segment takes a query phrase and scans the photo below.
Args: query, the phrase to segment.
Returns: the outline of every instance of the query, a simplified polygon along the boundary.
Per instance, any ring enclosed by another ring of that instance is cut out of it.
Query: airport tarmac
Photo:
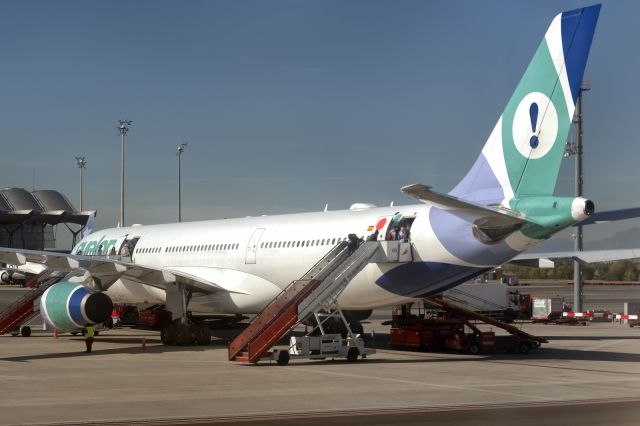
[[[380,324],[385,311],[380,311],[364,326],[367,334],[374,330],[378,354],[353,364],[342,361],[294,361],[284,368],[275,364],[241,365],[227,361],[226,340],[216,339],[209,347],[167,347],[160,344],[158,332],[133,329],[112,330],[99,336],[92,354],[85,354],[82,338],[65,335],[55,338],[49,333],[37,331],[29,338],[0,336],[0,374],[3,392],[0,402],[0,424],[78,423],[153,424],[394,424],[514,424],[524,425],[563,424],[569,422],[635,424],[640,416],[640,329],[616,323],[594,323],[581,327],[524,324],[525,331],[550,339],[542,349],[526,355],[401,352],[387,349],[388,329]],[[147,350],[141,348],[141,340],[146,339]]]

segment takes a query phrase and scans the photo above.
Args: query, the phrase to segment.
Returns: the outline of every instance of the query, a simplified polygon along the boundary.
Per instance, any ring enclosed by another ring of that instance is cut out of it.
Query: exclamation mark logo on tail
[[[519,153],[524,157],[530,159],[538,159],[544,157],[553,147],[556,141],[558,130],[558,118],[557,113],[552,101],[544,94],[540,92],[531,92],[524,97],[519,103],[514,116],[512,130],[514,143]]]
[[[531,126],[533,134],[530,139],[530,145],[532,149],[536,149],[538,147],[539,141],[538,137],[536,133],[536,127],[538,116],[539,109],[537,103],[533,102],[530,107],[529,110],[531,122]]]

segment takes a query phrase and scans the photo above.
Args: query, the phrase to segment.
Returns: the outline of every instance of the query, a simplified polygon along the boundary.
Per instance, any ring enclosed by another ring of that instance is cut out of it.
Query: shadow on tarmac
[[[47,353],[20,356],[4,357],[0,358],[0,361],[19,362],[26,362],[36,360],[87,357],[99,357],[100,355],[129,354],[133,355],[138,354],[142,355],[152,353],[181,352],[202,352],[208,350],[218,349],[218,345],[202,346],[169,346],[161,345],[159,339],[152,339],[146,340],[146,344],[157,344],[159,345],[149,346],[145,349],[141,349],[140,340],[136,339],[136,346],[125,347],[106,349],[100,349],[100,342],[108,342],[105,340],[96,340],[92,353],[86,353],[84,350],[84,343],[82,339],[73,339],[78,341],[78,352],[69,352]],[[113,339],[109,342],[118,343],[129,343],[130,339]]]

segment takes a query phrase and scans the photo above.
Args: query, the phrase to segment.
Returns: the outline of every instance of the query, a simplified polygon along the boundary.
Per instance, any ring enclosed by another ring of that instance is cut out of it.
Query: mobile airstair
[[[66,275],[58,271],[45,270],[27,282],[26,287],[30,287],[33,289],[26,292],[23,297],[17,300],[0,313],[0,335],[11,332],[14,336],[20,333],[25,337],[29,335],[31,330],[29,327],[20,327],[27,323],[39,313],[36,302],[49,287],[58,282]]]
[[[265,356],[271,347],[279,341],[288,331],[308,318],[314,316],[323,335],[325,335],[322,324],[332,317],[338,317],[345,324],[349,338],[342,340],[336,336],[333,341],[344,350],[334,347],[336,356],[346,356],[350,348],[357,347],[358,353],[351,349],[350,356],[353,361],[353,353],[366,356],[367,352],[374,353],[369,349],[365,350],[362,339],[353,335],[341,310],[335,306],[338,297],[352,279],[357,274],[378,255],[384,255],[380,242],[376,241],[362,242],[356,250],[345,241],[339,243],[299,279],[292,282],[259,314],[248,325],[229,345],[229,360],[241,362],[255,363]],[[289,363],[289,352],[296,353],[292,351],[280,351],[279,363]],[[319,353],[325,357],[330,355]]]

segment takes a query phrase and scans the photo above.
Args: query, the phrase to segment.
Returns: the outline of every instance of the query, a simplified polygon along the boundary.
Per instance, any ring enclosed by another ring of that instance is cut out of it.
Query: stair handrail
[[[338,282],[342,278],[341,276],[348,273],[356,264],[361,268],[365,266],[369,259],[373,256],[380,246],[379,242],[375,241],[364,241],[353,254],[340,263],[341,266],[348,262],[346,266],[342,268],[337,267],[323,280],[327,281]],[[305,320],[312,312],[308,312],[309,310],[314,311],[310,307],[317,299],[326,297],[323,307],[333,305],[343,290],[339,288],[347,284],[340,284],[333,290],[331,284],[325,288],[321,287],[317,288],[300,304],[298,312],[299,314],[299,323]]]
[[[509,308],[508,306],[506,307],[503,306],[481,297],[464,291],[457,288],[451,288],[443,295],[447,298],[456,299],[456,301],[461,301],[454,295],[456,294],[461,295],[468,298],[473,299],[478,303],[481,303],[481,305],[476,305],[473,303],[462,300],[462,301],[475,308],[482,310],[485,306],[496,308],[498,308],[494,310],[504,310]],[[449,297],[451,293],[454,293],[453,297]]]

